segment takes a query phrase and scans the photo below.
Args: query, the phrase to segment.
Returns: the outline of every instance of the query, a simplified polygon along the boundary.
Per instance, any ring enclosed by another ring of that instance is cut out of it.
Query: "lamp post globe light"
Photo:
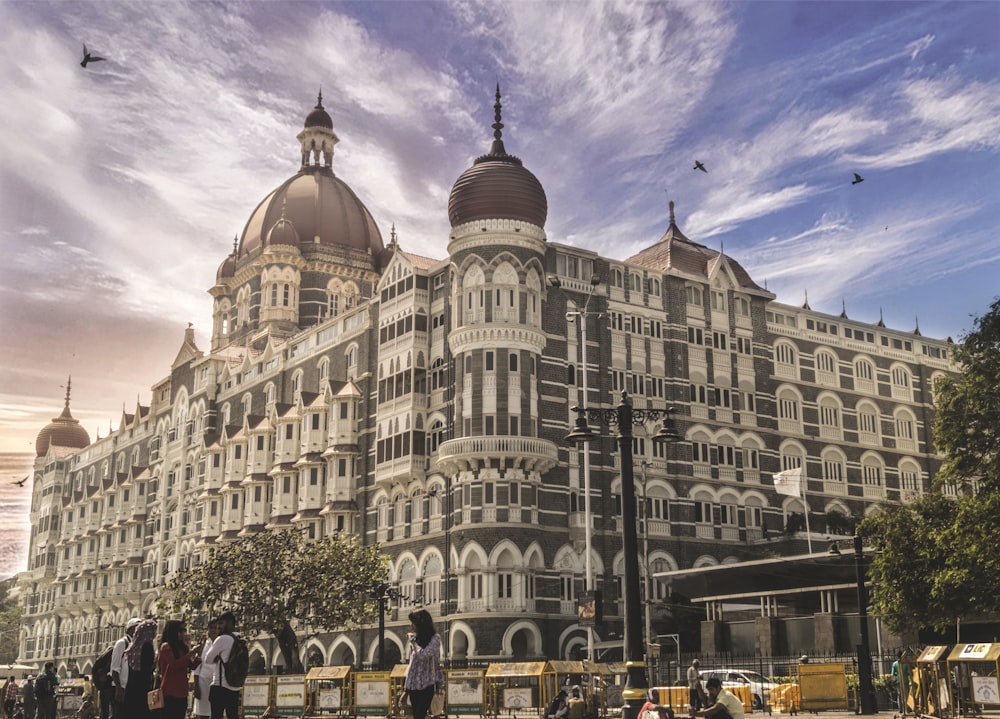
[[[588,418],[604,423],[617,425],[621,476],[621,491],[624,565],[625,571],[623,586],[624,612],[624,654],[627,674],[623,694],[625,703],[622,709],[622,719],[638,719],[638,713],[649,689],[644,658],[643,617],[641,610],[639,562],[632,446],[633,424],[644,424],[648,420],[656,421],[662,418],[663,424],[652,440],[670,444],[681,439],[671,420],[672,409],[633,409],[626,390],[622,390],[620,402],[614,410],[594,410],[581,407],[573,408],[578,416],[573,430],[565,439],[578,444],[587,444],[597,436],[589,428]]]

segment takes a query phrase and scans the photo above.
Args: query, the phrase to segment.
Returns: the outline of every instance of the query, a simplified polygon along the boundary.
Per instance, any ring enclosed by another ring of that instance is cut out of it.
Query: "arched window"
[[[842,409],[839,401],[835,396],[827,394],[821,397],[818,404],[820,429],[820,437],[827,439],[838,440],[842,439]]]
[[[912,413],[907,408],[897,408],[894,419],[896,442],[896,449],[906,451],[915,451],[917,447],[916,440],[916,422]]]
[[[685,289],[686,294],[687,304],[702,307],[704,304],[704,292],[702,287],[694,285],[687,285]]]
[[[780,377],[798,379],[797,356],[797,351],[794,345],[786,341],[779,341],[775,346],[774,350],[775,364],[775,374]]]
[[[912,401],[913,397],[912,392],[912,384],[911,373],[907,367],[900,365],[894,365],[891,370],[891,391],[893,399],[908,401]]]
[[[875,369],[873,363],[866,358],[857,358],[854,363],[855,391],[874,394],[875,390]]]
[[[778,422],[780,431],[801,434],[802,430],[801,417],[801,399],[794,389],[787,386],[778,390],[776,396],[778,407]]]
[[[863,491],[865,498],[880,498],[884,497],[884,464],[880,458],[872,452],[863,456],[861,462]]]
[[[827,486],[832,483],[836,487],[846,487],[846,459],[842,451],[836,448],[828,447],[823,450],[821,457],[822,467],[822,477]]]
[[[834,387],[839,387],[838,368],[838,364],[836,356],[830,350],[818,350],[815,356],[816,382],[822,385]]]
[[[859,443],[874,445],[881,445],[880,431],[881,427],[879,410],[874,404],[868,401],[865,401],[858,404],[857,411]]]

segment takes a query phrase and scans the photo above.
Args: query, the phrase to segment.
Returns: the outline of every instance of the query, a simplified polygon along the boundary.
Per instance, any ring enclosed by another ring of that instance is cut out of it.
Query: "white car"
[[[709,678],[716,677],[722,682],[723,687],[748,686],[752,694],[753,708],[762,709],[769,698],[770,690],[777,687],[777,683],[755,671],[739,669],[715,668],[699,670],[703,685]]]

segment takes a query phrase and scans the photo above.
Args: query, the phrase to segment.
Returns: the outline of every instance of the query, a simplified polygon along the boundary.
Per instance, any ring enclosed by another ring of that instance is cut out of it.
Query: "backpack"
[[[35,681],[34,689],[35,697],[38,698],[48,698],[54,696],[54,690],[51,678],[47,673],[42,673]]]
[[[223,661],[223,665],[226,681],[232,688],[238,688],[244,685],[249,669],[249,655],[248,646],[245,640],[235,635],[231,635],[233,638],[233,645],[231,649],[228,662]]]
[[[111,674],[111,663],[115,644],[111,644],[95,661],[92,668],[92,680],[96,689],[100,691],[110,686],[112,681]]]

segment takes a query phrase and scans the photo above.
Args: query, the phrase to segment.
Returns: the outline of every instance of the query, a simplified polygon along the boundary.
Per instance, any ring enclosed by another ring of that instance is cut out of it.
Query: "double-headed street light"
[[[588,400],[587,323],[590,316],[601,317],[603,313],[595,312],[587,312],[590,302],[601,281],[599,275],[593,274],[590,280],[590,288],[582,307],[569,299],[576,309],[565,312],[568,323],[579,319],[581,342],[581,383],[583,390],[583,405],[586,406]],[[585,532],[584,542],[585,546],[585,592],[595,591],[592,562],[592,533],[590,475],[590,456],[588,447],[582,446],[582,453]],[[594,662],[594,634],[593,625],[586,627],[587,635],[587,659]],[[557,276],[552,275],[547,278],[550,285],[556,288],[561,288],[562,284]]]
[[[624,651],[627,674],[623,695],[625,702],[622,711],[623,719],[638,719],[639,710],[646,697],[648,683],[644,659],[643,618],[641,613],[639,565],[632,445],[632,424],[643,425],[648,421],[662,420],[663,424],[652,441],[672,443],[681,439],[671,420],[672,409],[633,409],[626,390],[622,390],[620,404],[613,410],[590,409],[576,406],[577,418],[574,429],[565,439],[578,444],[586,444],[597,438],[588,425],[590,419],[598,423],[617,425],[622,484],[621,489],[624,563],[625,572],[623,588],[624,602]]]

